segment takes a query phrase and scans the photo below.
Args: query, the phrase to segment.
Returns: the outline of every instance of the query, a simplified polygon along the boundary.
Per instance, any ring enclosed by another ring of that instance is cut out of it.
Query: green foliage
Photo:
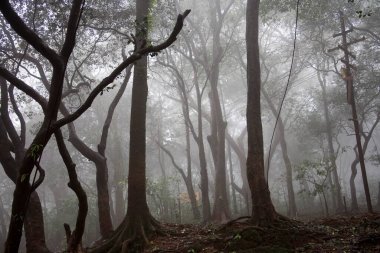
[[[295,166],[296,172],[296,180],[300,181],[306,181],[312,184],[315,189],[309,193],[313,196],[323,193],[327,188],[328,190],[327,179],[328,175],[331,169],[331,166],[329,161],[322,160],[318,161],[305,160],[300,165]]]
[[[31,148],[30,149],[30,153],[29,151],[28,156],[34,158],[32,159],[37,160],[40,155],[40,150],[44,149],[42,144],[32,144]]]
[[[242,237],[240,233],[238,233],[234,235],[233,240],[240,240]]]
[[[21,177],[21,182],[24,182],[25,180],[29,175],[30,174],[22,174]]]

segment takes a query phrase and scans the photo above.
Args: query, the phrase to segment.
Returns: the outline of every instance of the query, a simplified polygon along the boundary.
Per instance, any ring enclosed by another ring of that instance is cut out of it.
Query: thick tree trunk
[[[277,219],[278,215],[275,210],[271,200],[268,185],[265,179],[264,168],[264,154],[262,128],[261,117],[260,92],[261,83],[260,72],[259,49],[258,39],[259,23],[259,0],[251,0],[247,2],[246,23],[247,66],[247,85],[248,89],[247,102],[247,121],[248,143],[247,166],[247,176],[252,195],[252,203],[253,221],[258,224],[264,224],[271,223]]]
[[[122,223],[118,228],[110,239],[103,245],[93,250],[93,252],[127,252],[127,250],[133,252],[142,252],[144,244],[148,242],[147,236],[158,227],[158,223],[152,218],[147,204],[146,193],[146,106],[148,94],[147,75],[147,57],[143,56],[140,60],[135,63],[133,80],[131,109],[130,132],[129,166],[128,181],[128,200],[127,213]],[[148,16],[150,0],[141,0],[136,2],[136,47],[139,48],[145,43],[148,35]]]
[[[146,197],[146,113],[146,106],[148,94],[147,75],[147,57],[145,56],[135,63],[133,80],[130,128],[130,139],[129,162],[128,189],[128,196],[127,217],[133,217],[137,220],[146,219],[149,214]],[[142,0],[136,2],[136,21],[137,26],[136,30],[137,40],[136,47],[141,47],[144,39],[146,41],[148,34],[148,13],[150,4],[150,0]],[[133,227],[133,223],[129,225]]]

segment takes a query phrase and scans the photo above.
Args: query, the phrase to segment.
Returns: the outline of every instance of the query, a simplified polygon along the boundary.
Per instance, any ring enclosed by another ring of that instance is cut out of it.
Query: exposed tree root
[[[122,223],[116,230],[111,237],[107,240],[101,245],[88,250],[89,253],[119,253],[142,252],[144,248],[149,242],[149,238],[153,235],[163,235],[164,233],[161,227],[159,222],[153,218],[150,214],[145,215],[127,215]]]
[[[243,223],[243,222],[245,223],[253,217],[250,216],[241,216],[243,217],[239,217],[235,219],[231,220],[225,224],[222,225],[218,230],[218,231],[222,231],[226,229],[227,227],[231,226],[236,223],[239,222],[239,223]]]

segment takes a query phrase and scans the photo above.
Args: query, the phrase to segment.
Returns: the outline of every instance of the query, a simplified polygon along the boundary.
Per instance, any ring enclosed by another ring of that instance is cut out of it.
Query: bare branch
[[[101,81],[93,90],[89,95],[87,99],[83,104],[77,111],[70,115],[57,121],[52,127],[53,131],[75,120],[79,117],[90,107],[94,100],[97,96],[107,85],[111,84],[122,71],[131,64],[138,60],[144,55],[154,52],[158,52],[168,47],[175,42],[179,33],[182,29],[184,20],[191,10],[187,10],[182,14],[178,15],[177,21],[175,26],[169,38],[162,43],[158,45],[154,46],[149,46],[136,51],[119,65],[120,66],[116,67],[112,73]]]
[[[75,44],[76,35],[81,16],[83,10],[84,0],[73,0],[73,4],[70,13],[65,39],[60,55],[67,61],[69,58],[74,48]]]
[[[44,97],[43,97],[36,91],[31,87],[21,80],[16,77],[10,72],[6,69],[0,66],[0,76],[2,76],[3,77],[13,85],[25,93],[32,98],[38,103],[39,103],[42,108],[44,112],[47,108],[47,102]]]

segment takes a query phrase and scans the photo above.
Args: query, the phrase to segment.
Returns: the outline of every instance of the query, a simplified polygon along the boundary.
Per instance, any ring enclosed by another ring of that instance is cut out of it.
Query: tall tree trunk
[[[142,252],[144,246],[148,241],[148,235],[158,227],[158,223],[151,215],[147,204],[146,191],[146,106],[148,94],[147,71],[147,56],[145,55],[135,63],[133,80],[131,110],[130,129],[129,166],[128,179],[128,199],[126,216],[121,224],[110,239],[103,245],[93,250],[93,252],[125,252],[131,250],[131,252]],[[138,49],[146,44],[148,37],[150,0],[140,0],[136,2],[136,40],[135,47]]]
[[[246,21],[246,35],[247,57],[247,85],[248,89],[247,100],[247,121],[248,143],[247,166],[247,175],[252,197],[252,203],[253,221],[258,224],[264,224],[271,223],[278,217],[271,200],[268,185],[265,179],[264,168],[264,153],[261,114],[260,95],[261,83],[260,71],[259,48],[258,38],[259,26],[259,0],[251,0],[247,2]]]
[[[203,120],[202,97],[201,92],[198,81],[196,81],[197,104],[198,118],[198,134],[197,139],[194,135],[194,137],[198,145],[198,151],[200,166],[201,187],[202,197],[202,215],[203,223],[208,223],[211,219],[211,208],[209,196],[209,187],[208,178],[207,163],[204,144],[203,131]]]
[[[145,236],[138,231],[146,229],[145,223],[150,221],[150,212],[147,204],[146,195],[146,106],[148,94],[147,73],[147,57],[143,56],[135,65],[133,80],[131,113],[130,128],[129,170],[128,181],[128,198],[127,213],[126,218],[130,221],[129,228],[141,236]],[[139,48],[148,38],[148,20],[150,0],[142,0],[136,2],[136,47]]]
[[[204,115],[202,105],[203,90],[201,88],[199,82],[199,77],[197,64],[192,57],[187,57],[189,60],[193,69],[194,77],[193,77],[196,94],[196,104],[192,107],[198,111],[197,120],[197,133],[192,131],[193,138],[197,144],[198,148],[198,152],[200,168],[200,184],[202,199],[202,222],[205,223],[209,222],[211,219],[211,209],[209,195],[209,184],[207,166],[203,134],[203,119]],[[185,39],[186,44],[191,55],[192,55],[195,50],[194,45],[190,39],[184,34],[183,36]],[[193,2],[194,9],[197,2]]]
[[[326,79],[325,74],[321,77],[318,71],[318,78],[320,86],[322,90],[322,94],[324,114],[326,127],[326,134],[327,138],[328,146],[329,159],[331,164],[331,170],[334,184],[332,189],[334,201],[336,204],[336,212],[344,212],[344,207],[342,195],[341,187],[337,170],[335,150],[334,151],[333,140],[332,125],[329,112],[328,105],[328,101],[326,89]]]
[[[187,174],[186,176],[187,180],[186,185],[191,205],[193,214],[195,220],[199,220],[200,218],[200,213],[198,207],[195,193],[193,185],[192,174],[191,154],[191,150],[190,135],[189,123],[187,119],[190,117],[185,117],[185,125],[186,147],[187,167]],[[183,109],[183,113],[189,115],[188,107],[183,106],[182,109]]]
[[[220,66],[223,52],[220,41],[220,37],[222,22],[222,20],[218,20],[217,9],[216,5],[220,5],[220,0],[212,0],[210,5],[211,9],[211,26],[213,33],[212,55],[213,57],[210,69],[208,74],[210,79],[210,85],[211,83],[209,98],[210,98],[211,114],[211,135],[207,138],[209,142],[213,157],[215,172],[215,194],[212,218],[215,221],[220,222],[230,218],[230,213],[227,196],[226,175],[225,141],[225,134],[227,123],[224,121],[218,89]]]

